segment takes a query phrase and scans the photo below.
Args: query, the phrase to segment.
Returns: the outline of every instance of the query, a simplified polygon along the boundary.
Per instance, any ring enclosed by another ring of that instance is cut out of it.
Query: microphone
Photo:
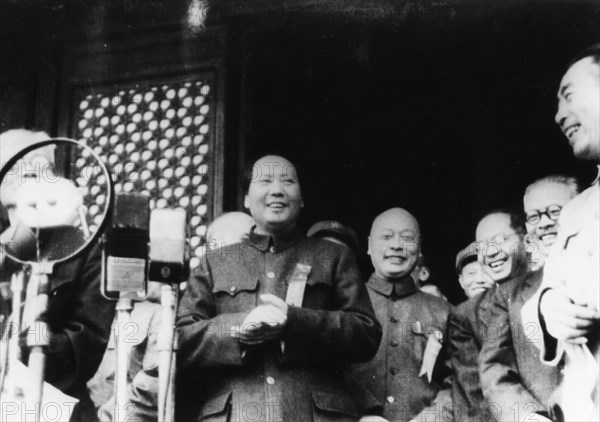
[[[187,280],[189,273],[189,261],[187,256],[186,239],[186,212],[181,208],[175,209],[154,209],[151,214],[150,223],[150,259],[149,280],[166,283],[179,283]]]
[[[159,351],[158,419],[160,421],[170,421],[175,419],[174,406],[175,402],[174,389],[176,373],[176,369],[174,348],[177,343],[174,329],[177,310],[177,300],[179,287],[178,283],[185,281],[189,274],[189,262],[187,258],[186,237],[186,213],[182,208],[176,209],[156,209],[152,211],[150,226],[150,262],[149,279],[153,281],[162,282],[161,291],[162,321],[157,343]]]
[[[149,228],[149,197],[139,194],[118,194],[116,198],[111,222],[104,239],[102,275],[102,292],[108,299],[118,299],[121,293],[140,293],[145,294],[147,283],[148,270]]]

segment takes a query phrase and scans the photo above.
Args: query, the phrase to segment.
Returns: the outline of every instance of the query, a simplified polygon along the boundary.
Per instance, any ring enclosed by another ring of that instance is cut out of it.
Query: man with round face
[[[564,362],[564,376],[555,408],[559,408],[565,420],[592,421],[600,420],[600,374],[598,370],[600,358],[600,223],[600,183],[597,177],[590,187],[570,201],[561,211],[560,226],[553,248],[546,261],[542,285],[539,291],[523,308],[523,319],[542,328],[534,337],[541,349],[541,358],[551,366]],[[577,158],[600,164],[600,43],[581,52],[573,61],[562,78],[558,91],[558,108],[555,119]]]
[[[480,220],[476,230],[476,239],[478,250],[478,260],[485,271],[495,283],[501,283],[511,278],[527,272],[527,255],[524,243],[524,231],[521,225],[515,225],[512,221],[515,217],[508,212],[492,212]]]
[[[417,264],[421,246],[420,226],[414,216],[402,208],[392,208],[377,216],[372,225],[368,245],[368,251],[375,271],[367,283],[368,291],[378,319],[383,326],[383,338],[376,356],[371,362],[352,366],[353,377],[380,403],[376,407],[364,409],[362,413],[373,417],[377,416],[392,421],[420,420],[427,415],[436,415],[436,420],[442,420],[443,411],[448,412],[451,406],[449,382],[450,370],[446,357],[447,331],[447,321],[450,305],[445,301],[418,289],[411,274]]]
[[[551,175],[536,180],[526,188],[523,199],[528,239],[533,271],[512,279],[498,287],[489,301],[482,303],[480,316],[491,326],[497,328],[495,335],[486,337],[479,358],[482,388],[486,399],[500,407],[503,414],[513,414],[515,403],[520,403],[519,415],[525,418],[544,420],[549,416],[548,401],[556,388],[558,381],[558,368],[545,365],[538,359],[536,346],[529,340],[528,333],[524,328],[521,311],[526,301],[534,295],[541,285],[545,259],[556,239],[559,228],[558,219],[562,209],[579,191],[576,178],[560,175]],[[515,359],[507,359],[508,355]]]
[[[254,219],[254,227],[241,243],[221,247],[218,253],[207,254],[190,280],[180,304],[177,324],[180,342],[178,356],[182,370],[178,374],[178,419],[235,421],[245,418],[266,421],[302,421],[307,419],[341,421],[357,420],[359,413],[353,399],[354,393],[344,378],[348,363],[369,360],[375,353],[381,337],[381,327],[375,318],[368,294],[352,252],[347,248],[322,239],[304,237],[296,225],[303,204],[301,186],[295,166],[282,156],[268,155],[253,162],[244,173],[245,205]]]
[[[468,259],[474,259],[473,254],[477,253],[477,261],[487,278],[481,284],[481,291],[453,309],[450,316],[450,348],[453,370],[452,394],[454,403],[454,421],[485,421],[497,419],[501,416],[497,405],[493,402],[485,400],[480,384],[478,358],[489,328],[489,322],[481,313],[481,309],[496,285],[527,272],[527,257],[523,242],[525,228],[517,213],[509,210],[497,210],[489,213],[479,220],[476,230],[476,241],[457,255],[457,269],[461,262],[468,262]]]
[[[244,206],[249,209],[256,224],[256,230],[258,234],[281,233],[293,229],[303,206],[303,202],[295,167],[286,158],[269,155],[260,159],[254,164],[253,179],[245,196]]]
[[[471,298],[487,290],[493,286],[493,281],[484,271],[477,259],[477,255],[476,244],[473,242],[460,252],[457,256],[456,262],[459,282],[464,291],[467,298]]]
[[[529,185],[526,189],[523,199],[528,241],[534,247],[531,256],[534,265],[533,269],[541,268],[544,264],[545,260],[556,240],[559,227],[559,219],[562,208],[575,196],[579,193],[579,183],[574,177],[561,175],[552,175],[537,180]]]

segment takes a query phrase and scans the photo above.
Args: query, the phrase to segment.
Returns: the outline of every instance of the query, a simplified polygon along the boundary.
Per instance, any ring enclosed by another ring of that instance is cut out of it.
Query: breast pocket
[[[235,266],[229,266],[226,268],[222,268],[213,273],[213,292],[216,299],[217,313],[235,313],[248,311],[256,306],[257,299],[258,279],[251,276],[246,269]]]

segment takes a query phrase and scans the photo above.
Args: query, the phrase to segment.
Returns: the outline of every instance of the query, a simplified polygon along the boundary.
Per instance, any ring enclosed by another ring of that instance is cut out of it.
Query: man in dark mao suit
[[[451,357],[453,370],[452,393],[455,421],[477,421],[482,420],[490,413],[480,388],[476,361],[486,329],[480,323],[477,313],[480,304],[483,298],[483,293],[494,286],[494,282],[484,271],[477,258],[476,242],[473,242],[457,254],[456,265],[460,284],[468,299],[454,308],[451,312],[450,319],[450,338],[449,353]]]
[[[245,176],[246,203],[256,223],[246,240],[208,253],[201,267],[191,279],[180,305],[178,318],[179,352],[178,420],[299,422],[310,421],[352,421],[358,419],[358,412],[344,379],[348,363],[369,360],[377,350],[381,336],[381,328],[374,315],[373,309],[353,255],[348,248],[320,239],[306,238],[295,226],[303,203],[296,167],[282,156],[265,156],[258,160]]]
[[[419,255],[421,242],[419,225],[414,217],[404,209],[394,208],[381,214],[374,220],[369,239],[369,251],[375,271],[367,283],[368,291],[378,319],[383,327],[383,338],[376,356],[372,361],[353,366],[352,374],[357,383],[364,388],[375,401],[370,404],[367,400],[362,404],[368,408],[362,409],[363,420],[374,421],[388,420],[392,421],[451,420],[450,369],[446,354],[448,313],[451,306],[445,301],[418,289],[411,275]]]
[[[468,421],[487,422],[499,416],[500,409],[494,404],[484,400],[479,378],[478,357],[485,337],[491,334],[488,321],[482,318],[480,311],[482,303],[489,300],[492,288],[471,298],[453,310],[450,319],[450,337],[454,375],[453,381],[454,415],[456,421]],[[478,261],[495,284],[501,284],[516,276],[527,273],[527,256],[523,243],[525,228],[519,215],[506,210],[490,212],[480,220],[476,230]]]
[[[529,321],[524,326],[521,317],[521,310],[525,302],[531,298],[540,286],[543,278],[543,264],[556,239],[556,235],[559,229],[558,221],[562,207],[579,193],[579,184],[575,178],[562,175],[552,175],[536,180],[526,188],[523,200],[528,238],[534,252],[531,257],[532,263],[540,269],[523,277],[516,278],[500,286],[488,302],[483,305],[481,310],[482,318],[488,321],[496,328],[495,335],[486,338],[479,357],[481,381],[484,394],[488,400],[497,404],[502,409],[502,420],[527,420],[534,417],[541,421],[548,416],[548,400],[558,385],[559,377],[558,367],[543,365],[538,356],[538,348],[532,341],[532,334],[539,328]]]

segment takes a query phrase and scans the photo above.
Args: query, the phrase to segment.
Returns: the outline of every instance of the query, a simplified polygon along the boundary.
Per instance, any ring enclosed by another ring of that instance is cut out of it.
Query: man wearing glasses
[[[478,356],[485,338],[493,334],[492,328],[479,312],[483,302],[489,300],[489,290],[478,294],[453,309],[450,315],[450,350],[454,375],[452,386],[454,413],[454,420],[458,422],[488,422],[502,417],[501,410],[496,404],[485,400],[481,388],[478,367]],[[525,227],[521,215],[509,210],[499,210],[488,213],[477,224],[476,236],[478,260],[486,274],[490,277],[496,286],[528,271],[527,256],[524,243]]]
[[[550,175],[537,180],[526,188],[523,200],[527,231],[527,236],[533,269],[542,268],[556,239],[559,226],[558,221],[563,206],[580,192],[580,185],[575,177],[563,175]]]
[[[541,329],[536,334],[537,345],[541,347],[541,359],[552,366],[564,362],[564,375],[556,405],[553,409],[556,420],[600,421],[600,374],[598,369],[600,357],[599,301],[600,296],[600,185],[597,177],[591,186],[565,206],[561,214],[561,227],[557,234],[555,246],[546,263],[542,285],[539,291],[523,308],[523,321],[530,321]],[[600,44],[596,44],[577,55],[562,78],[558,92],[558,110],[554,119],[566,137],[576,158],[600,164]]]
[[[483,393],[487,400],[499,407],[502,416],[500,420],[520,421],[529,420],[547,421],[548,411],[546,404],[558,382],[558,372],[555,367],[543,365],[537,357],[537,350],[530,338],[535,326],[528,324],[524,326],[521,320],[521,309],[526,301],[533,296],[541,284],[545,259],[555,241],[559,227],[558,220],[563,206],[579,193],[579,184],[573,176],[553,175],[536,180],[526,188],[523,200],[527,231],[528,247],[531,262],[538,270],[510,280],[498,286],[489,299],[481,304],[480,317],[494,330],[493,334],[485,337],[479,357],[480,376]]]

